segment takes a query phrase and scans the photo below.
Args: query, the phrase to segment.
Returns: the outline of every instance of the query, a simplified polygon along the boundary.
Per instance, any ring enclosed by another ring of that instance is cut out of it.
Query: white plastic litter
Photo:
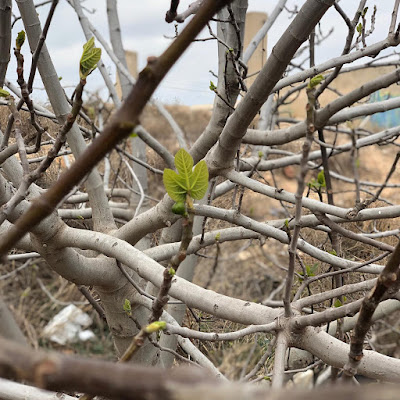
[[[73,304],[66,307],[53,317],[43,330],[43,336],[61,345],[65,345],[67,343],[72,343],[78,341],[84,341],[92,339],[95,337],[94,333],[89,330],[85,330],[85,328],[89,327],[93,322],[89,315],[85,313]]]
[[[84,342],[86,341],[95,339],[95,334],[90,330],[84,330],[80,332],[79,331],[78,336],[80,341]]]

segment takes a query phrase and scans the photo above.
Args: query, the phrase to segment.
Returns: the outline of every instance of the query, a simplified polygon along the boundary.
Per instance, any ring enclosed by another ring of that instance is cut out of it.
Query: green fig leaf
[[[188,190],[185,186],[185,181],[174,171],[169,168],[164,169],[163,180],[164,186],[169,196],[176,202],[186,202],[186,194]]]
[[[189,194],[194,199],[198,200],[204,197],[208,187],[208,182],[209,176],[206,162],[204,160],[199,162],[193,169],[194,162],[192,157],[185,149],[180,149],[175,156],[174,162],[178,173],[168,168],[164,169],[163,181],[167,192],[172,199],[177,203],[186,202],[186,195]]]
[[[334,303],[334,307],[335,307],[337,308],[342,306],[342,302],[338,299],[336,299]]]
[[[206,162],[202,159],[195,167],[191,176],[190,181],[190,194],[193,199],[199,200],[203,198],[207,191],[209,175],[207,166]]]
[[[94,36],[83,46],[83,51],[82,56],[80,62],[80,67],[79,71],[81,80],[85,80],[92,71],[96,68],[99,61],[101,57],[101,49],[95,47],[94,42]]]
[[[306,272],[309,278],[315,276],[318,268],[318,263],[311,265],[306,265]]]
[[[320,187],[326,187],[326,182],[325,177],[324,170],[323,170],[319,172],[317,176],[317,180],[320,185]]]
[[[189,189],[190,187],[190,183],[191,175],[193,174],[192,169],[193,171],[193,159],[191,155],[185,150],[181,149],[176,153],[175,158],[175,165],[178,172],[186,182],[186,188]]]

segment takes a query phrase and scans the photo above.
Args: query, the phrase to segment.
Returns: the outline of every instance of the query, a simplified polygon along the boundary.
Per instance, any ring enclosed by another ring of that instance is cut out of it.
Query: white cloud
[[[174,36],[174,25],[165,23],[164,18],[170,1],[150,0],[144,1],[118,0],[118,7],[125,48],[138,51],[139,68],[144,67],[148,56],[159,55],[172,41],[162,35]],[[194,43],[169,74],[157,92],[157,96],[164,101],[186,104],[199,104],[205,102],[211,103],[214,95],[207,90],[211,76],[208,71],[217,69],[216,44],[212,42]],[[59,76],[63,77],[62,83],[69,85],[77,83],[77,66],[85,40],[77,16],[67,2],[63,1],[57,7],[52,25],[49,32],[47,43]],[[321,22],[321,27],[325,33],[333,26],[335,31],[331,38],[327,39],[317,51],[317,62],[321,62],[334,55],[340,55],[347,32],[346,26],[336,11],[332,7]],[[108,28],[105,1],[87,0],[82,4],[89,10],[97,10],[92,14],[86,13],[100,33],[108,40]],[[378,5],[375,33],[368,39],[368,43],[383,39],[387,34],[393,1],[380,1]],[[268,53],[289,24],[288,14],[285,10],[268,36]],[[249,0],[249,10],[271,13],[277,1]],[[99,73],[95,73],[88,79],[88,89],[93,90],[104,86]],[[342,2],[339,3],[352,19],[359,2]],[[15,62],[11,61],[9,69],[8,78],[16,81]],[[115,77],[115,69],[106,55],[103,59],[109,67],[110,75]],[[45,6],[38,9],[43,24],[49,7]],[[29,53],[25,47],[26,70],[30,69]],[[192,0],[181,0],[180,10],[184,10]],[[45,93],[37,92],[33,96],[45,101]],[[287,7],[292,10],[297,2],[293,0],[288,0]],[[14,28],[13,37],[22,27],[20,20]],[[371,2],[367,16],[371,15],[373,4]],[[14,13],[18,14],[16,4],[14,3]]]

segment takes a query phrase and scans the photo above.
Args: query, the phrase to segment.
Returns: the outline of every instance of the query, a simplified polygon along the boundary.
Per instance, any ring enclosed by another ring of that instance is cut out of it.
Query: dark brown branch
[[[149,368],[118,363],[99,361],[93,361],[81,358],[60,356],[55,353],[36,352],[25,346],[0,338],[0,376],[11,379],[22,379],[30,382],[39,387],[51,390],[62,390],[86,392],[92,395],[102,395],[114,399],[148,399],[152,396],[161,399],[171,399],[169,385],[185,385],[187,389],[193,385],[206,382],[215,383],[204,371],[198,368],[170,371],[163,369]]]
[[[22,166],[24,175],[29,174],[29,168],[26,149],[23,137],[21,117],[19,112],[16,107],[14,102],[14,98],[10,97],[9,102],[9,108],[13,117],[15,121],[15,137],[18,149],[18,151]]]
[[[19,53],[16,53],[17,61],[20,65],[21,69],[18,69],[18,82],[21,88],[21,93],[22,97],[17,106],[17,110],[21,109],[25,102],[31,115],[31,123],[37,131],[36,145],[35,148],[37,152],[40,147],[41,137],[45,130],[36,121],[33,104],[29,96],[31,93],[37,65],[41,50],[44,44],[54,13],[54,12],[59,0],[52,0],[52,4],[48,15],[41,35],[37,46],[32,57],[32,61],[28,83],[25,82],[23,76],[23,58],[18,49],[15,50]],[[8,144],[8,140],[14,121],[14,117],[11,115],[8,121],[7,127],[2,141],[1,148],[4,149]]]
[[[52,4],[49,11],[47,18],[37,45],[32,57],[32,61],[30,73],[28,81],[28,89],[29,93],[32,93],[32,88],[35,75],[40,54],[46,39],[47,35],[54,13],[59,0],[52,0]]]
[[[311,79],[306,91],[308,101],[306,107],[306,120],[307,126],[306,137],[303,143],[302,150],[302,155],[300,165],[300,172],[297,179],[297,190],[295,196],[296,200],[295,219],[295,227],[292,236],[289,236],[290,243],[288,253],[289,251],[289,265],[286,279],[284,296],[283,300],[286,318],[292,316],[292,312],[290,302],[292,288],[295,271],[295,265],[297,246],[301,227],[299,223],[301,217],[302,199],[305,184],[305,180],[308,170],[308,158],[311,147],[313,136],[315,132],[315,106],[316,102],[315,93],[316,91],[315,86],[311,85]]]
[[[173,277],[180,265],[185,260],[187,249],[193,236],[192,232],[194,215],[190,212],[187,217],[183,218],[182,223],[182,237],[180,247],[177,253],[170,260],[167,267],[164,271],[164,278],[157,297],[153,302],[152,311],[152,315],[149,322],[151,323],[159,320],[163,311],[163,307],[168,303],[168,295],[172,282]]]
[[[386,294],[394,293],[399,289],[400,283],[399,276],[400,278],[400,240],[388,261],[385,267],[379,276],[375,286],[363,300],[356,325],[353,332],[351,339],[349,357],[348,361],[344,367],[344,380],[351,380],[356,373],[358,366],[363,356],[363,347],[365,337],[370,328],[372,317],[376,308],[382,299]]]
[[[105,321],[106,321],[106,317],[104,309],[100,306],[100,305],[93,297],[89,290],[84,286],[77,286],[78,289],[82,294],[89,302],[98,314],[101,319]]]
[[[0,376],[12,379],[23,379],[44,389],[86,392],[96,395],[106,396],[112,399],[140,400],[189,398],[193,400],[207,399],[212,400],[227,398],[234,400],[265,400],[285,400],[289,399],[304,400],[335,400],[339,398],[343,400],[391,400],[397,397],[400,389],[399,385],[371,385],[359,387],[350,386],[320,387],[312,391],[308,391],[297,388],[292,391],[278,391],[272,392],[255,385],[250,385],[230,383],[225,384],[209,376],[202,370],[198,368],[178,368],[170,370],[163,369],[142,367],[129,364],[119,364],[103,361],[92,361],[82,358],[61,356],[54,353],[37,352],[8,340],[0,339]]]
[[[171,3],[170,8],[167,12],[165,17],[165,21],[168,23],[170,23],[174,21],[176,16],[177,16],[177,9],[180,1],[178,0],[171,0]]]

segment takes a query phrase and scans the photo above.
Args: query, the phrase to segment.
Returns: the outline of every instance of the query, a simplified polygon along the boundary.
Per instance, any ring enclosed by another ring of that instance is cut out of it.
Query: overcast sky
[[[174,35],[174,24],[168,24],[164,21],[165,13],[169,6],[169,0],[118,0],[118,8],[125,49],[137,51],[139,69],[144,67],[148,56],[158,56],[171,43],[171,39],[166,38]],[[211,77],[209,70],[217,71],[216,46],[215,41],[195,42],[163,81],[155,96],[166,103],[181,104],[212,104],[214,95],[208,88]],[[63,86],[75,86],[77,82],[79,61],[85,39],[74,10],[63,0],[59,1],[47,40],[47,44]],[[334,33],[317,51],[317,63],[341,54],[347,30],[345,24],[332,7],[321,22],[321,28],[325,33],[334,27]],[[368,1],[369,10],[367,15],[371,14],[374,4],[378,6],[374,33],[367,39],[367,43],[384,39],[387,33],[394,0],[380,0],[375,2]],[[90,12],[86,11],[91,21],[105,38],[109,38],[108,32],[105,0],[87,0],[83,3]],[[268,36],[268,53],[290,22],[289,13],[284,10]],[[278,1],[268,0],[249,0],[249,11],[261,11],[270,13]],[[88,79],[87,88],[92,91],[98,90],[104,94],[104,86],[100,73],[96,70]],[[340,5],[353,17],[358,1],[341,1]],[[104,60],[114,81],[115,69],[103,50]],[[11,62],[7,77],[16,83],[15,63]],[[37,9],[43,24],[50,6],[44,6]],[[13,31],[13,40],[23,27],[22,22],[18,20]],[[301,6],[305,1],[288,0],[287,7],[292,10],[295,4]],[[38,89],[34,93],[34,98],[45,101],[45,94]],[[27,69],[30,64],[29,59],[28,46],[23,46]],[[184,10],[191,1],[181,0],[179,10]],[[19,15],[17,6],[13,1],[13,13]],[[42,87],[40,79],[36,79],[34,87]],[[202,36],[208,36],[206,31]]]

